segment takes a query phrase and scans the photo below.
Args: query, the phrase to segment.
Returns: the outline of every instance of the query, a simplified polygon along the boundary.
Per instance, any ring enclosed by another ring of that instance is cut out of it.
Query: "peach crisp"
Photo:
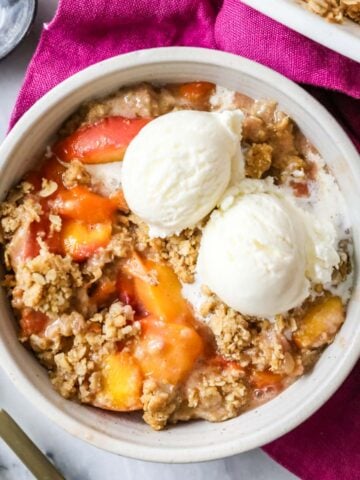
[[[4,261],[7,271],[4,281],[17,321],[19,340],[31,350],[45,368],[55,389],[65,398],[115,412],[142,411],[144,420],[154,429],[163,429],[166,425],[199,418],[215,422],[230,419],[270,399],[310,370],[328,344],[332,343],[344,320],[351,287],[351,230],[339,212],[320,208],[332,194],[342,198],[335,181],[314,147],[305,138],[295,123],[270,100],[255,100],[205,81],[157,86],[142,84],[124,87],[108,97],[86,103],[63,124],[55,141],[0,205]],[[262,221],[261,210],[273,205],[270,216]],[[303,276],[297,284],[292,265],[297,265]],[[239,221],[225,221],[237,208]],[[173,192],[172,182],[176,182],[177,196],[170,209]],[[187,164],[193,173],[185,179]],[[292,230],[296,218],[302,226]],[[181,223],[176,220],[177,212],[182,212]],[[331,203],[341,209],[341,201]],[[175,128],[181,118],[181,128]]]

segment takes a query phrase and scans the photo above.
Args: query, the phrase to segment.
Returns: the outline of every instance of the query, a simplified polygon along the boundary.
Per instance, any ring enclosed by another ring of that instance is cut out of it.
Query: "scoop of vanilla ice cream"
[[[216,113],[193,111],[176,111],[158,117],[144,127],[128,146],[123,162],[122,181],[125,198],[131,210],[148,224],[150,236],[162,237],[179,233],[184,229],[193,226],[213,210],[232,181],[237,182],[244,177],[244,163],[240,147],[243,113],[239,110]]]
[[[285,199],[263,192],[239,196],[228,210],[215,212],[203,231],[198,260],[198,269],[203,282],[230,307],[246,315],[263,316],[267,317],[286,311],[299,304],[308,296],[310,282],[305,276],[306,266],[306,253],[303,223],[295,207]]]

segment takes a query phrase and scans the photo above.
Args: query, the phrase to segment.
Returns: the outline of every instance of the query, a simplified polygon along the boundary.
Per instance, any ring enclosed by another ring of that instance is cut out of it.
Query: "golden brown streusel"
[[[293,121],[287,116],[285,116],[271,126],[271,135],[268,143],[272,146],[272,168],[279,172],[279,173],[282,178],[287,176],[287,175],[295,170],[302,170],[306,167],[306,162],[300,155],[295,144],[295,126]]]
[[[79,185],[86,185],[86,186],[91,184],[91,176],[88,172],[84,166],[79,160],[76,159],[71,161],[71,162],[67,167],[65,171],[62,175],[62,180],[65,187],[70,189]]]
[[[201,237],[201,231],[198,227],[193,229],[187,229],[183,231],[178,235],[173,235],[162,241],[161,250],[159,247],[159,252],[161,259],[167,262],[173,268],[179,279],[185,283],[191,283],[194,281],[194,277],[196,266]]]
[[[269,170],[271,165],[272,159],[272,153],[273,149],[270,144],[264,143],[254,143],[247,151],[245,155],[245,172],[246,176],[251,178],[260,179],[265,172]]]
[[[45,198],[50,196],[56,191],[58,187],[57,183],[51,180],[45,179],[47,178],[42,178],[41,189],[38,193],[40,197]]]
[[[90,283],[96,282],[103,274],[103,270],[105,266],[112,263],[116,259],[128,257],[129,252],[133,249],[131,234],[126,228],[118,229],[118,232],[113,235],[108,245],[104,248],[98,250],[84,265],[82,269],[83,274],[88,278]]]
[[[240,369],[232,366],[224,368],[213,366],[206,366],[195,371],[190,377],[184,388],[184,399],[181,404],[170,417],[170,422],[175,423],[179,421],[186,421],[190,419],[201,418],[214,422],[224,421],[239,415],[241,411],[247,404],[249,395],[247,387],[244,381],[244,372]]]
[[[290,345],[285,336],[285,331],[291,331],[290,318],[282,316],[272,323],[264,319],[257,319],[243,316],[226,305],[206,287],[202,287],[203,292],[207,297],[200,309],[200,314],[208,319],[208,323],[215,336],[218,351],[227,359],[236,361],[243,367],[251,365],[261,371],[269,369],[275,373],[290,374],[295,370],[296,356],[291,350]],[[295,323],[293,330],[297,328]]]
[[[325,17],[328,21],[332,22],[341,23],[343,20],[343,10],[341,6],[339,0],[304,0],[308,5],[309,9],[321,16]]]
[[[170,384],[160,384],[152,379],[148,379],[144,381],[143,393],[141,399],[144,413],[143,416],[144,421],[150,425],[154,430],[160,430],[164,428],[168,422],[170,417],[178,407],[181,401],[181,398],[175,386]]]
[[[134,313],[130,305],[124,305],[118,301],[111,305],[107,311],[101,313],[103,316],[103,325],[102,330],[106,340],[120,341],[130,336],[135,336],[140,330],[140,322],[134,321]]]
[[[165,427],[167,423],[175,423],[192,419],[200,418],[215,422],[223,421],[238,415],[247,403],[248,399],[248,391],[243,379],[244,374],[240,369],[231,367],[223,368],[215,366],[206,366],[193,372],[184,386],[181,394],[174,386],[159,384],[152,380],[145,380],[142,399],[144,411],[144,419],[154,430],[159,430]]]
[[[39,222],[42,211],[41,205],[39,203],[36,199],[30,196],[22,196],[14,201],[9,197],[6,202],[2,202],[0,206],[1,228],[3,241],[12,239],[14,234],[19,228],[21,226],[26,226],[34,221]]]
[[[251,345],[252,338],[253,334],[250,326],[246,319],[239,313],[229,307],[218,299],[218,297],[207,290],[203,289],[207,294],[207,298],[200,310],[201,315],[209,318],[209,325],[214,334],[219,352],[226,358],[231,360],[235,360],[242,364],[247,364],[249,360],[244,357],[243,350]]]
[[[344,239],[339,242],[338,248],[338,252],[340,259],[338,266],[333,270],[332,277],[332,285],[338,285],[345,280],[347,276],[351,273],[352,269],[350,249],[350,243],[348,239]]]
[[[352,20],[358,23],[360,23],[360,1],[358,0],[340,0],[344,10],[344,15],[351,19]]]
[[[77,398],[82,402],[89,403],[101,389],[102,381],[101,371],[103,358],[117,350],[117,343],[139,335],[141,327],[139,322],[133,322],[134,313],[130,306],[125,305],[118,301],[86,321],[79,313],[74,312],[66,318],[62,317],[64,325],[58,333],[62,336],[72,336],[72,347],[64,352],[54,353],[47,344],[47,350],[37,356],[51,368],[51,377],[53,385],[65,398]],[[51,339],[53,332],[50,325],[47,329],[48,335]],[[60,335],[54,335],[54,341]]]
[[[49,214],[50,228],[50,233],[52,234],[55,232],[60,232],[62,227],[62,220],[60,216],[55,214]]]
[[[290,344],[284,335],[278,333],[272,324],[264,320],[261,325],[261,332],[253,338],[252,345],[254,345],[245,352],[251,357],[252,364],[260,371],[269,370],[275,373],[285,375],[289,375],[293,373],[296,365],[295,355],[293,353]]]
[[[348,17],[356,22],[360,23],[360,0],[304,0],[310,10],[319,15],[325,18],[330,22],[339,23],[343,23],[344,17]]]
[[[72,262],[71,257],[58,255],[49,252],[47,248],[42,243],[39,255],[20,264],[17,269],[15,274],[16,278],[16,286],[13,291],[13,304],[14,308],[20,309],[24,307],[30,307],[45,313],[50,313],[59,314],[64,312],[70,307],[71,301],[71,297],[75,295],[76,289],[82,285],[83,279],[78,264]]]
[[[128,218],[128,225],[131,232],[136,250],[146,253],[151,259],[157,262],[164,262],[170,265],[181,281],[188,283],[192,283],[194,279],[196,264],[201,237],[201,228],[199,227],[185,229],[178,235],[173,235],[164,239],[158,238],[150,238],[148,232],[148,226],[135,215],[131,214]]]

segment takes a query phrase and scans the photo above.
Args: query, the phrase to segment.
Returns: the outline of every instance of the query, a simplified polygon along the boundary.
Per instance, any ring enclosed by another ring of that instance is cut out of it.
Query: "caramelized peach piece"
[[[99,223],[108,221],[116,209],[116,204],[108,198],[95,194],[85,187],[81,186],[78,186],[71,189],[60,191],[51,204],[53,211],[64,217],[83,221],[89,223]]]
[[[143,377],[141,370],[135,358],[129,352],[122,351],[117,353],[112,354],[105,358],[104,366],[102,371],[103,383],[102,389],[94,404],[102,408],[106,408],[111,410],[124,411],[129,411],[141,409],[142,405],[141,400]]]
[[[60,188],[63,188],[62,175],[66,170],[64,166],[54,157],[50,158],[51,159],[46,158],[42,159],[43,163],[40,170],[32,170],[27,173],[24,180],[30,183],[34,186],[35,191],[41,191],[42,181],[43,178],[56,182]]]
[[[42,177],[55,182],[62,187],[63,185],[62,180],[62,176],[66,169],[55,157],[51,157],[50,159],[46,159],[40,171]]]
[[[191,103],[196,104],[207,102],[215,89],[215,84],[208,82],[193,82],[189,83],[186,83],[179,86],[179,95]]]
[[[117,291],[116,284],[115,280],[105,279],[99,283],[94,291],[90,297],[91,302],[92,302],[99,307],[103,306],[110,303],[116,299],[117,295]]]
[[[141,325],[141,336],[139,341],[135,345],[134,354],[138,361],[145,376],[163,382],[169,383],[174,385],[184,380],[191,370],[196,360],[202,355],[204,347],[203,340],[194,328],[183,325],[167,323],[152,317],[142,320]]]
[[[119,189],[121,190],[117,190],[114,194],[110,196],[111,201],[113,202],[117,209],[121,210],[124,212],[129,212],[129,208],[125,198],[124,195],[123,190]]]
[[[153,262],[151,260],[145,259],[134,253],[132,257],[126,264],[125,269],[128,273],[134,277],[134,291],[139,303],[144,307],[145,311],[166,322],[190,324],[192,316],[189,305],[183,297],[181,291],[181,285],[176,275],[172,269],[166,265]]]
[[[19,228],[14,235],[9,244],[8,251],[11,261],[13,267],[29,259],[36,257],[40,252],[40,245],[37,238],[41,238],[47,245],[51,253],[62,253],[60,234],[57,232],[52,232],[50,228],[50,222],[47,216],[42,215],[39,222],[35,221],[32,222],[28,225],[24,225]]]
[[[256,388],[261,389],[269,386],[273,386],[278,384],[282,381],[283,377],[284,376],[268,371],[254,371],[251,376],[251,382]]]
[[[30,308],[24,308],[21,314],[20,324],[21,330],[21,335],[28,337],[33,334],[38,334],[42,332],[47,324],[49,319],[44,313],[34,310]]]
[[[61,241],[63,252],[68,254],[76,261],[82,261],[92,256],[96,250],[107,245],[110,241],[112,229],[111,221],[94,224],[88,224],[78,220],[67,219],[63,221],[61,233]]]
[[[293,335],[293,340],[299,348],[316,348],[322,346],[331,342],[344,320],[344,310],[341,299],[337,295],[323,298],[309,308],[302,321],[298,329]]]
[[[75,158],[86,164],[97,164],[118,161],[122,160],[127,147],[130,142],[151,119],[145,118],[138,118],[130,119],[122,117],[107,117],[95,123],[81,127],[72,134],[56,144],[53,148],[54,153],[63,161],[68,162]]]

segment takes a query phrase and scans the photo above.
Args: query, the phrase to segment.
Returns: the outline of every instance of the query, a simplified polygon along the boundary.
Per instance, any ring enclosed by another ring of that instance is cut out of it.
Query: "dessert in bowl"
[[[353,236],[345,200],[328,165],[298,125],[271,98],[254,100],[246,93],[199,74],[195,81],[170,82],[160,78],[151,83],[113,83],[111,93],[82,104],[62,125],[44,150],[35,153],[31,169],[23,168],[21,180],[2,203],[2,225],[8,274],[4,278],[18,322],[20,340],[31,348],[50,375],[53,386],[63,397],[96,407],[90,415],[116,422],[137,422],[132,414],[103,414],[98,410],[120,412],[142,411],[144,421],[157,430],[178,422],[163,433],[182,430],[182,422],[201,418],[215,423],[252,414],[294,382],[293,387],[316,372],[310,370],[343,324],[353,284]],[[63,402],[75,411],[87,416],[89,410],[72,402]],[[199,421],[186,424],[200,432]],[[228,421],[224,430],[237,428]]]
[[[325,18],[330,22],[338,23],[342,23],[346,17],[352,20],[357,23],[360,23],[360,3],[356,0],[342,0],[334,2],[330,0],[321,1],[317,0],[304,0],[310,10],[315,13]]]

